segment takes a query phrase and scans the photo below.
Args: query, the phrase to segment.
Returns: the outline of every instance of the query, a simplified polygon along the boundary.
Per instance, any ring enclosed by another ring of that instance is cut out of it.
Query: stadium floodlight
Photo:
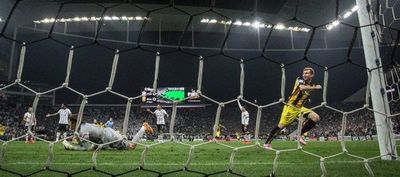
[[[72,20],[78,22],[82,20],[80,19],[82,18],[76,17]]]
[[[89,19],[92,21],[97,21],[97,18],[94,16],[93,16]]]
[[[120,20],[120,18],[116,16],[112,16],[111,19],[114,20]]]
[[[212,19],[208,22],[211,23],[217,23],[217,20],[216,19]]]
[[[262,24],[259,24],[259,28],[265,28],[265,24],[264,23],[260,23]]]
[[[326,25],[327,30],[330,30],[334,27],[330,24]]]
[[[239,26],[243,25],[242,24],[242,22],[238,20],[236,21],[232,24]]]
[[[134,20],[134,17],[127,17],[128,20]]]
[[[143,20],[144,18],[140,16],[136,16],[135,19],[138,20]]]
[[[123,16],[122,15],[121,20],[127,21],[129,19],[125,16]]]
[[[259,21],[254,21],[252,25],[254,28],[260,28],[261,25]]]
[[[246,26],[251,26],[251,23],[249,22],[245,22],[241,25]]]
[[[358,6],[356,5],[354,5],[351,10],[344,11],[346,12],[341,16],[339,16],[339,19],[334,21],[331,23],[327,25],[326,24],[326,29],[329,30],[330,30],[334,27],[338,25],[339,25],[340,21],[338,20],[343,19],[345,19],[349,17],[355,12],[358,10]]]
[[[358,6],[356,5],[352,7],[354,8],[351,9],[352,12],[354,12],[358,10]]]
[[[104,16],[103,19],[108,21],[111,20],[112,20],[112,18],[108,16]]]
[[[301,30],[299,31],[308,32],[311,30],[309,28],[301,28]]]
[[[279,30],[281,30],[285,29],[285,26],[281,24],[277,24],[275,28]]]
[[[62,18],[58,21],[62,22],[66,22],[66,19]]]
[[[336,26],[339,25],[339,21],[337,20],[336,20],[332,22],[332,26]]]
[[[208,23],[209,21],[209,19],[204,18],[199,22],[204,23]]]
[[[81,17],[81,21],[89,21],[89,18],[87,17]]]
[[[232,24],[232,21],[228,21],[224,24],[228,24],[228,25]]]
[[[48,18],[44,18],[44,19],[40,21],[43,23],[50,23],[52,21]]]
[[[0,22],[2,22],[2,18],[0,18]]]
[[[352,13],[353,12],[347,11],[343,16],[343,18],[345,18],[349,17]]]

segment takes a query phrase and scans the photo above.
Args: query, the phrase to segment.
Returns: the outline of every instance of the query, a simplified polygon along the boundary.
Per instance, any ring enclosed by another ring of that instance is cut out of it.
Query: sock
[[[67,141],[64,141],[63,144],[64,146],[70,148],[68,149],[73,150],[82,151],[91,150],[89,147],[77,145],[72,144]]]
[[[63,138],[66,138],[67,136],[67,132],[64,132],[63,134]]]
[[[316,124],[317,123],[310,119],[307,119],[303,126],[301,131],[301,135],[302,135],[312,129]]]
[[[57,132],[56,135],[56,141],[58,141],[60,136],[60,132]]]
[[[270,144],[272,141],[276,133],[280,131],[282,129],[278,127],[275,127],[270,133],[266,141],[266,144]]]
[[[145,127],[143,125],[133,138],[132,141],[133,142],[135,142],[140,141],[138,140],[142,138],[145,131]]]

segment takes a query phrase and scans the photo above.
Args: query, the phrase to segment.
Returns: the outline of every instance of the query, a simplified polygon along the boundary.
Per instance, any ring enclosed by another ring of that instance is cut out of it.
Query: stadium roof
[[[296,7],[298,7],[297,18],[311,25],[319,25],[331,22],[335,19],[336,11],[336,0],[309,0],[305,1],[289,0],[270,0],[266,1],[232,0],[215,0],[215,10],[228,17],[234,20],[248,16],[254,11],[257,6],[257,12],[256,16],[267,22],[277,23],[289,20],[295,17]],[[18,6],[17,11],[21,16],[38,17],[30,20],[23,23],[27,23],[46,17],[53,18],[55,12],[60,2],[69,2],[62,10],[61,17],[66,16],[70,17],[77,16],[90,16],[94,13],[100,14],[102,9],[99,5],[106,7],[114,7],[107,10],[118,16],[127,15],[141,10],[128,7],[114,6],[120,3],[134,3],[147,10],[153,10],[167,5],[171,3],[169,0],[154,0],[150,1],[140,0],[78,0],[57,0],[53,1],[45,0],[27,0],[21,2]],[[208,0],[198,0],[194,1],[180,0],[173,1],[175,6],[191,14],[195,14],[203,12],[213,6],[212,1]],[[339,1],[338,12],[340,14],[355,5],[355,1]],[[172,9],[165,9],[156,13],[171,15],[182,13]],[[88,9],[88,5],[78,5],[81,4],[93,4]],[[20,21],[29,20],[23,17]],[[14,2],[10,0],[9,3],[13,4]],[[7,8],[3,11],[10,11]],[[73,8],[68,8],[68,6],[73,6]],[[206,17],[207,14],[202,14]],[[172,18],[168,20],[174,20]]]

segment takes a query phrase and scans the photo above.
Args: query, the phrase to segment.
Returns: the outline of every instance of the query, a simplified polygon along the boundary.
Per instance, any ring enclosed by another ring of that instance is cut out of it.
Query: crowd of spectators
[[[178,108],[176,118],[174,129],[174,133],[179,133],[180,138],[191,139],[207,139],[212,135],[217,109],[216,105],[197,108]],[[28,106],[19,104],[10,104],[5,101],[0,103],[0,139],[6,139],[15,138],[24,135],[26,131],[23,126],[22,117]],[[318,108],[314,111],[320,115],[321,120],[308,136],[316,138],[323,137],[338,137],[342,128],[342,122],[343,114],[339,112],[326,108]],[[111,118],[114,120],[113,128],[122,131],[125,114],[125,106],[92,106],[88,105],[85,109],[83,116],[83,122],[91,122],[95,119],[100,122],[104,123]],[[376,135],[376,131],[373,112],[368,110],[361,110],[347,115],[346,128],[346,135],[355,137]],[[60,107],[38,105],[36,112],[37,123],[36,132],[45,138],[50,139],[54,138],[55,131],[58,124],[58,116],[45,118],[47,113],[57,112]],[[236,137],[236,133],[241,131],[240,117],[241,113],[236,104],[232,104],[223,106],[221,113],[220,122],[226,129],[223,128],[221,132],[224,137]],[[277,125],[282,108],[282,104],[263,109],[260,121],[260,138],[266,138],[271,129]],[[144,121],[146,121],[153,125],[155,124],[155,117],[144,109],[137,107],[132,107],[129,117],[127,137],[132,137],[138,130]],[[256,122],[257,109],[248,105],[247,108],[250,114],[250,132],[253,136]],[[342,104],[333,104],[332,107],[341,110],[353,110],[359,108],[351,103]],[[393,118],[393,129],[396,134],[400,134],[400,116]],[[400,106],[397,104],[392,104],[390,110],[394,113],[400,112]],[[296,121],[292,126],[288,127],[286,133],[294,132],[297,128]],[[79,107],[77,106],[69,106],[72,112],[77,114]],[[169,128],[170,118],[166,118],[166,123],[167,133]],[[165,108],[171,116],[171,108]]]

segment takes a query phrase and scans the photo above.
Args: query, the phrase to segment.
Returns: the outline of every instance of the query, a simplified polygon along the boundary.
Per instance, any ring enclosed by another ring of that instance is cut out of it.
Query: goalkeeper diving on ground
[[[79,133],[80,137],[88,140],[98,144],[102,144],[111,143],[102,147],[108,149],[113,149],[126,150],[135,149],[136,145],[135,143],[139,141],[143,137],[144,133],[153,134],[153,130],[151,126],[145,121],[131,141],[125,138],[122,134],[115,130],[111,128],[107,127],[101,127],[97,125],[90,123],[85,123],[80,126]],[[68,141],[64,140],[63,143],[65,150],[73,150],[82,151],[93,150],[97,149],[97,146],[87,141],[82,140],[78,139],[77,143],[72,143]]]

